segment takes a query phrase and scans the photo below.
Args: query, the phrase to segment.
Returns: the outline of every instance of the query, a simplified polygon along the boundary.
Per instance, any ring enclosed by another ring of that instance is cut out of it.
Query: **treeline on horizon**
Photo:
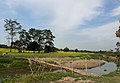
[[[54,47],[54,51],[51,52],[55,52],[59,51],[70,52],[84,52],[95,53],[99,52],[100,53],[114,53],[113,50],[106,51],[102,50],[97,51],[85,50],[80,50],[76,48],[77,49],[72,49],[67,47],[63,48],[64,49]],[[10,46],[4,44],[0,44],[0,48],[10,48]],[[18,49],[15,47],[13,47],[13,49]],[[26,48],[26,50],[27,50],[27,49]]]

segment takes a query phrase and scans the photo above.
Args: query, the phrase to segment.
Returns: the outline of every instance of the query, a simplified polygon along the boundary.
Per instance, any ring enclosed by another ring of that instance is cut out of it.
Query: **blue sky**
[[[116,43],[119,39],[115,37],[115,32],[118,28],[119,24],[118,19],[120,19],[120,0],[0,0],[0,31],[1,29],[0,38],[0,43],[4,44],[8,44],[9,43],[6,39],[7,35],[5,31],[4,30],[4,19],[18,19],[18,23],[19,21],[23,26],[23,28],[27,29],[31,28],[44,29],[51,29],[54,35],[56,36],[55,41],[55,46],[59,48],[69,47],[69,48],[73,49],[77,48],[81,50],[106,50],[113,49],[117,46],[115,46]]]

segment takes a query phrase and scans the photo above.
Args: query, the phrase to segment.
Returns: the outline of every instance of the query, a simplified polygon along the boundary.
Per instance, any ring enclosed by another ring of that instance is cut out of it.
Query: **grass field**
[[[1,48],[0,49],[0,55],[3,55],[4,51],[5,52],[9,53],[5,56],[9,56],[22,57],[45,57],[43,58],[48,57],[60,57],[58,58],[63,57],[74,57],[72,58],[77,57],[86,58],[84,57],[89,58],[90,57],[91,59],[90,55],[94,55],[94,53],[89,53],[83,52],[79,53],[81,52],[65,52],[61,51],[48,53],[40,52],[42,53],[35,52],[37,53],[33,53],[30,51],[24,51],[24,53],[17,53],[19,52],[15,49],[14,48],[11,54],[9,51],[9,49]]]
[[[19,83],[17,82],[24,83],[50,83],[50,81],[54,81],[62,78],[63,77],[68,76],[78,78],[80,78],[84,80],[89,79],[95,81],[95,83],[119,83],[120,79],[120,72],[114,72],[107,75],[105,75],[101,77],[84,76],[83,75],[73,74],[73,73],[69,71],[64,73],[65,72],[58,73],[47,71],[50,70],[46,68],[49,68],[44,65],[45,67],[44,71],[42,72],[41,68],[40,71],[37,71],[33,74],[31,74],[31,70],[30,69],[28,60],[24,58],[32,58],[37,57],[42,58],[40,57],[46,58],[50,58],[55,57],[60,58],[69,57],[74,58],[79,57],[81,59],[86,59],[84,58],[91,59],[102,59],[104,60],[109,59],[107,54],[103,56],[102,54],[91,53],[81,52],[65,52],[61,51],[49,53],[42,53],[44,52],[38,53],[33,53],[30,51],[23,51],[26,53],[17,53],[19,52],[15,49],[14,48],[12,53],[9,52],[9,49],[6,49],[0,48],[0,83],[2,82],[5,83]],[[40,65],[35,63],[31,66],[35,69]],[[120,61],[118,60],[117,60],[118,65],[120,65]],[[2,54],[6,52],[9,54],[4,55]]]

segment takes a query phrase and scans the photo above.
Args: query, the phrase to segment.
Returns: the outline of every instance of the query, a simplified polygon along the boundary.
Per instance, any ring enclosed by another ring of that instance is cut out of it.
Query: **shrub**
[[[13,69],[19,69],[28,68],[29,62],[26,60],[15,60],[10,64],[10,68]]]
[[[0,70],[2,70],[6,68],[6,66],[2,64],[0,64]]]
[[[69,50],[68,46],[67,48],[66,46],[64,49],[65,52],[68,52]]]
[[[12,62],[12,60],[5,58],[0,58],[0,63],[8,63]]]
[[[78,52],[78,49],[75,49],[75,52]]]

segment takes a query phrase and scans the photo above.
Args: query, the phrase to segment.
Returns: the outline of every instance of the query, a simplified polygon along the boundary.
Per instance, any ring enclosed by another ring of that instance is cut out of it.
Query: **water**
[[[108,74],[117,70],[117,66],[114,62],[110,62],[104,61],[106,63],[104,65],[97,67],[89,69],[87,69],[87,72],[96,74],[103,75]],[[66,70],[56,70],[53,72],[66,72]],[[86,71],[86,69],[82,70],[79,71]]]
[[[102,75],[108,74],[117,70],[117,65],[113,62],[106,62],[105,60],[105,64],[101,66],[95,68],[87,69],[87,73],[88,72]],[[81,71],[86,71],[85,69]]]

